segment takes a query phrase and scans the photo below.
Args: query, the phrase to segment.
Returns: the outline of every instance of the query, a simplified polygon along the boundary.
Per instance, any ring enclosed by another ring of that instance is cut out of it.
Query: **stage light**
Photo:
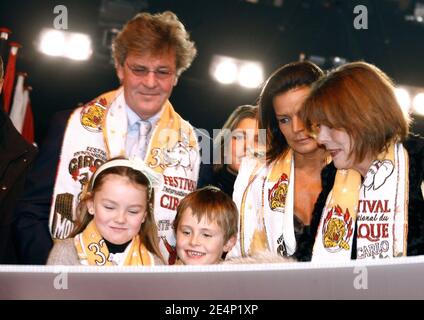
[[[405,20],[411,22],[421,25],[423,25],[424,23],[424,3],[420,3],[419,1],[416,1],[413,15],[407,15],[405,16]]]
[[[215,79],[219,82],[223,84],[230,84],[235,82],[237,78],[237,66],[236,62],[229,58],[216,62],[214,67],[213,68],[213,75]]]
[[[412,104],[414,113],[419,115],[424,116],[424,94],[423,92],[419,92],[421,93],[416,94],[413,100]]]
[[[397,87],[399,88],[395,88],[395,94],[399,104],[404,111],[405,113],[409,113],[410,104],[411,100],[409,92],[405,88]]]
[[[316,64],[322,68],[322,69],[329,70],[336,68],[345,64],[349,62],[350,61],[346,58],[339,56],[322,56],[311,54],[307,54],[303,52],[301,52],[299,56],[299,61],[306,61],[304,60],[310,61]]]
[[[50,56],[59,56],[68,58],[74,60],[88,60],[92,54],[91,41],[90,37],[86,34],[61,31],[53,29],[45,29],[40,33],[39,51]]]
[[[76,34],[70,34],[67,42],[66,49],[66,57],[75,60],[88,60],[92,53],[91,44],[91,40],[89,36],[84,34],[80,34],[74,33]]]
[[[238,83],[241,86],[248,88],[257,88],[263,81],[263,70],[262,65],[258,62],[238,59],[231,57],[216,55],[213,58],[210,69],[210,73],[213,78],[220,83],[226,85]]]
[[[39,50],[43,53],[47,55],[54,56],[59,56],[63,55],[66,41],[64,32],[56,30],[49,29],[47,30],[43,30],[40,37]]]
[[[262,84],[263,80],[263,71],[262,66],[258,63],[246,63],[242,65],[241,65],[239,70],[238,77],[238,81],[241,86],[248,88],[256,88],[260,86]]]
[[[338,67],[347,63],[348,62],[346,58],[335,56],[336,57],[331,57],[330,60],[332,63],[332,67]]]

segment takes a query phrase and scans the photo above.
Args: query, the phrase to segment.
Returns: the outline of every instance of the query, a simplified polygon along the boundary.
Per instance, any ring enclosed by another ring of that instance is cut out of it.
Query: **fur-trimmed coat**
[[[423,193],[421,186],[424,180],[424,138],[416,135],[410,135],[403,144],[408,152],[409,158],[409,194],[408,217],[408,229],[407,252],[407,256],[424,255],[424,204]],[[322,190],[314,207],[312,219],[310,227],[306,228],[304,233],[300,236],[294,256],[298,261],[310,261],[312,256],[312,251],[324,206],[328,195],[332,189],[336,173],[336,169],[332,162],[323,169],[321,174],[322,186]],[[352,259],[356,259],[356,242],[354,238],[353,244]]]

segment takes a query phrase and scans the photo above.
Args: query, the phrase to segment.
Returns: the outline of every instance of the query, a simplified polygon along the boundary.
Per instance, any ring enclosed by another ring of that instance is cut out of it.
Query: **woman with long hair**
[[[237,244],[229,254],[229,257],[240,256],[252,256],[267,251],[285,256],[293,256],[297,251],[300,260],[302,255],[301,245],[298,241],[302,235],[308,235],[314,206],[322,187],[321,176],[321,171],[327,162],[326,151],[319,147],[315,140],[308,135],[304,125],[297,114],[310,91],[310,86],[323,75],[322,70],[313,63],[305,61],[284,65],[272,74],[263,88],[259,100],[260,129],[266,130],[266,156],[263,160],[256,158],[246,158],[242,163],[235,185],[233,198],[238,207],[240,215],[239,224],[239,234]]]

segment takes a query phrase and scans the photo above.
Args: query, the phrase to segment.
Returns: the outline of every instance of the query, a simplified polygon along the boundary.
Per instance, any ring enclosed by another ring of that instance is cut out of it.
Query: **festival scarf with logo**
[[[237,245],[229,252],[228,257],[247,256],[254,255],[260,252],[269,251],[285,256],[290,256],[295,252],[296,246],[293,217],[294,199],[294,163],[293,154],[290,149],[286,154],[278,159],[268,166],[261,160],[250,158],[244,158],[241,165],[234,188],[233,198],[240,212],[239,231]]]
[[[70,234],[74,226],[76,206],[91,176],[99,166],[109,159],[119,156],[128,156],[125,147],[128,123],[123,88],[102,95],[81,108],[76,109],[69,119],[64,137],[56,179],[50,217],[50,230],[53,238],[64,239]],[[155,188],[155,202],[154,211],[159,233],[161,252],[170,265],[176,260],[175,238],[172,226],[178,204],[181,199],[196,188],[200,161],[199,150],[196,137],[192,126],[175,112],[168,100],[162,108],[161,117],[157,123],[149,143],[144,161],[150,168],[163,175],[164,181],[162,186]]]
[[[84,231],[78,234],[74,239],[74,244],[76,248],[80,262],[82,265],[107,266],[117,265],[124,266],[154,266],[154,259],[152,253],[149,252],[141,241],[139,235],[134,237],[124,252],[124,256],[119,263],[114,262],[110,255],[106,244],[103,238],[99,232],[93,219],[89,223]]]
[[[369,259],[393,257],[406,255],[408,214],[408,154],[400,142],[389,146],[388,151],[380,154],[370,167],[361,185],[361,175],[355,170],[338,170],[332,192],[329,194],[321,219],[313,250],[312,261],[350,261],[355,224],[357,237],[357,259]]]

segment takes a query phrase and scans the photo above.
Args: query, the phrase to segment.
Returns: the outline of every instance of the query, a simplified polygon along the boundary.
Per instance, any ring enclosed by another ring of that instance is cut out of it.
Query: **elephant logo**
[[[374,161],[370,168],[369,168],[363,183],[364,189],[364,197],[367,190],[377,190],[384,185],[386,181],[392,174],[394,170],[394,165],[391,160],[378,160]]]

